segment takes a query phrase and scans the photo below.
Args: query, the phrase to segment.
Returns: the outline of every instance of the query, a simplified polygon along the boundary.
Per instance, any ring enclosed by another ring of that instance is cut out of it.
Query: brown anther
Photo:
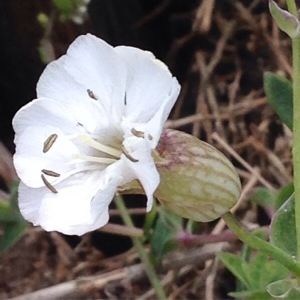
[[[144,132],[136,130],[137,129],[132,128],[131,131],[131,133],[135,136],[140,138],[144,138]]]
[[[46,175],[54,177],[59,177],[60,175],[60,174],[50,170],[44,169],[43,169],[40,171]]]
[[[49,136],[44,143],[43,149],[43,153],[45,153],[50,150],[50,149],[56,140],[58,136],[57,134],[53,134]]]
[[[95,95],[92,90],[88,89],[87,88],[87,92],[90,98],[95,99],[93,100],[98,100],[98,99]]]
[[[131,156],[122,144],[122,152],[126,157],[127,158],[131,161],[133,162],[137,162],[140,161],[136,159]]]
[[[54,193],[58,193],[56,189],[50,184],[43,174],[41,174],[41,176],[42,180],[45,185],[50,191]]]

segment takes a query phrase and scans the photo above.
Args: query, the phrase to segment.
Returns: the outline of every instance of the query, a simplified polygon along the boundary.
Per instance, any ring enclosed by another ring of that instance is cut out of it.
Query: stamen
[[[131,161],[133,162],[137,162],[140,161],[132,157],[129,153],[122,144],[122,152],[126,157],[127,158]]]
[[[42,180],[45,185],[50,191],[54,193],[58,193],[56,189],[50,184],[43,174],[41,174],[41,176]]]
[[[117,161],[116,159],[108,158],[99,157],[89,156],[77,153],[78,154],[74,154],[73,157],[78,159],[85,160],[83,161],[95,162],[109,165]]]
[[[54,177],[59,177],[60,175],[60,174],[50,170],[44,169],[43,169],[40,171],[46,175]]]
[[[135,136],[140,138],[144,138],[144,132],[136,130],[137,129],[132,128],[131,131],[131,133]]]
[[[153,136],[150,134],[148,134],[148,138],[149,140],[153,140]]]
[[[127,96],[125,91],[124,101],[124,105],[127,105]]]
[[[88,89],[87,88],[87,92],[90,98],[95,99],[93,100],[98,100],[98,99],[95,95],[92,90]]]
[[[45,153],[50,150],[50,149],[56,140],[58,136],[57,134],[53,134],[49,136],[44,143],[43,152],[44,153]]]
[[[87,145],[95,149],[99,150],[104,153],[106,153],[119,159],[122,153],[121,151],[109,146],[105,145],[102,144],[89,137],[85,135],[80,135],[79,134],[78,139]]]

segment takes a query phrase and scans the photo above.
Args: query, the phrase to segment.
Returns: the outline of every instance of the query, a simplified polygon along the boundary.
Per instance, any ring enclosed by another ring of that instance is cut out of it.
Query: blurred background
[[[35,86],[46,64],[64,54],[72,41],[81,34],[91,33],[114,45],[129,45],[153,52],[155,56],[167,64],[182,86],[182,91],[166,126],[189,132],[225,151],[213,137],[214,131],[235,151],[251,165],[256,168],[272,188],[279,188],[291,182],[291,157],[290,153],[291,135],[267,103],[263,89],[263,76],[265,71],[274,71],[290,79],[292,71],[289,39],[275,26],[268,12],[268,0],[187,0],[0,0],[0,140],[8,151],[4,156],[2,148],[2,164],[10,162],[9,153],[13,153],[14,149],[11,120],[18,109],[36,97]],[[98,232],[88,234],[82,238],[46,233],[38,229],[30,229],[22,239],[0,260],[0,298],[4,299],[75,278],[79,276],[94,274],[102,270],[115,270],[128,260],[128,256],[111,260],[103,259],[124,253],[131,247],[130,239]],[[255,223],[265,224],[269,222],[267,214],[247,202],[240,207],[240,215]],[[8,193],[14,175],[11,166],[1,167],[1,189]],[[226,153],[237,167],[244,186],[250,180],[251,174],[240,162]],[[226,298],[226,291],[231,288],[229,277],[221,275],[216,293]],[[196,299],[202,294],[197,288],[192,294],[190,289],[179,295]],[[88,296],[92,298],[104,297],[111,299],[108,292],[93,292]],[[144,207],[145,199],[130,201],[132,207]],[[143,227],[144,217],[143,213],[135,218],[137,227]],[[215,223],[201,226],[201,232],[210,232]],[[199,270],[190,273],[196,278]],[[262,184],[256,181],[252,189]],[[138,294],[144,288],[139,285]],[[285,1],[276,1],[283,6]],[[111,222],[119,220],[112,217]],[[114,295],[121,295],[114,291]]]

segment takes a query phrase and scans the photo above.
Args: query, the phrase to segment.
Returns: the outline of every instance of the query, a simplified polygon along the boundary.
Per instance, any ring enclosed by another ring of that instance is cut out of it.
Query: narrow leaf
[[[221,253],[217,255],[218,257],[226,267],[249,291],[251,289],[251,285],[245,273],[245,271],[248,267],[245,261],[240,257],[236,255],[229,253]]]
[[[272,243],[288,253],[292,256],[296,256],[296,239],[295,216],[295,204],[294,193],[278,210],[275,215],[271,223],[271,241]]]
[[[293,124],[293,97],[292,84],[290,81],[283,77],[270,72],[266,72],[264,76],[264,88],[267,99],[270,104],[283,122],[292,130]]]
[[[27,223],[23,222],[9,222],[11,223],[6,223],[3,227],[4,231],[3,235],[0,236],[0,255],[1,255],[11,248],[19,239],[23,234],[25,231],[27,227]]]

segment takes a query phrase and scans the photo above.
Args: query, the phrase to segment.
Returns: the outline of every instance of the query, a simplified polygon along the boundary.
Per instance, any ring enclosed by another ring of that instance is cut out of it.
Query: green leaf
[[[18,199],[18,193],[19,181],[14,181],[12,185],[10,191],[10,204],[13,209],[19,212]]]
[[[289,11],[281,9],[273,0],[269,0],[269,9],[272,16],[279,28],[286,33],[292,38],[299,36],[299,20],[292,14]]]
[[[54,5],[55,5],[58,10],[60,14],[61,20],[64,21],[68,20],[72,15],[75,11],[78,6],[82,4],[83,4],[83,0],[53,0]]]
[[[248,273],[249,271],[249,276],[251,280],[251,285],[253,290],[258,289],[264,289],[269,283],[285,278],[288,274],[288,270],[283,266],[274,260],[270,260],[265,254],[259,253],[254,257],[249,264]],[[262,266],[265,268],[262,270]]]
[[[11,206],[9,201],[7,200],[0,199],[0,222],[8,222],[17,221],[19,218],[19,214],[18,212],[13,210]]]
[[[53,0],[53,2],[54,4],[61,14],[67,14],[65,15],[71,14],[76,6],[76,4],[77,0],[74,4],[74,1],[70,0]]]
[[[274,207],[276,211],[280,208],[293,193],[294,191],[294,186],[292,182],[291,184],[289,184],[279,190],[275,203],[275,207]]]
[[[179,232],[183,231],[183,223],[182,218],[176,215],[172,214],[168,211],[166,209],[162,209],[159,213],[158,217],[151,240],[152,251],[157,259],[162,258],[165,254],[177,247],[176,238]]]
[[[294,279],[283,279],[285,280],[280,280],[272,283],[267,286],[267,290],[268,292],[273,298],[278,299],[288,299],[292,300],[296,299],[300,299],[300,289],[296,280]]]
[[[23,222],[24,220],[20,212],[18,205],[18,186],[19,182],[14,182],[11,188],[10,193],[10,199],[8,200],[0,199],[0,222]]]
[[[259,205],[263,207],[269,207],[274,208],[275,201],[277,197],[277,193],[276,191],[272,191],[268,189],[264,188],[257,188],[253,194],[249,199],[250,201]]]
[[[146,214],[146,216],[143,228],[144,235],[145,239],[149,239],[151,236],[153,227],[155,226],[155,222],[158,216],[158,214],[157,203],[154,201],[152,208],[150,212]]]
[[[18,182],[14,182],[11,188],[10,193],[10,200],[0,200],[0,223],[2,230],[3,228],[3,233],[0,237],[0,255],[1,255],[13,246],[20,238],[23,234],[27,226],[27,222],[23,218],[19,210],[18,203]]]
[[[231,273],[249,290],[251,289],[251,284],[247,275],[247,263],[240,257],[236,255],[229,253],[219,253],[217,256]]]
[[[270,260],[269,257],[262,253],[259,253],[252,257],[251,261],[247,262],[239,256],[233,254],[227,253],[222,253],[217,256],[233,274],[243,285],[240,289],[234,292],[229,293],[229,295],[238,298],[244,298],[256,300],[265,299],[271,299],[270,295],[266,292],[266,288],[269,283],[283,279],[287,277],[289,273],[287,269],[275,260]]]
[[[292,130],[293,124],[292,125],[293,119],[293,96],[292,83],[285,78],[276,74],[267,71],[264,75],[264,88],[267,99],[270,104],[283,122]]]
[[[0,236],[0,255],[2,255],[14,245],[24,233],[27,227],[27,223],[23,222],[8,222],[10,223],[6,223],[3,227],[4,231],[3,235]]]
[[[296,239],[295,216],[295,203],[294,194],[292,194],[288,200],[279,208],[272,220],[271,225],[271,242],[275,245],[291,255],[292,256],[296,256],[297,251],[296,246]]]
[[[227,294],[230,296],[239,299],[259,300],[270,300],[272,299],[268,292],[263,289],[261,290],[242,291],[236,292],[231,292]]]

